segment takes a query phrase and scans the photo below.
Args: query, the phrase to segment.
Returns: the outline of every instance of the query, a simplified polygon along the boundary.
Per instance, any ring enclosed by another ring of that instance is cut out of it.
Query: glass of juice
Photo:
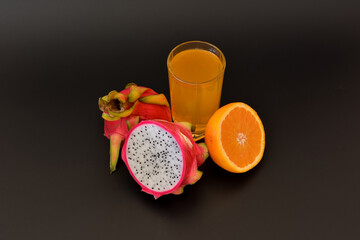
[[[172,115],[174,122],[190,122],[195,128],[193,132],[193,136],[196,141],[203,138],[207,122],[214,112],[219,108],[223,79],[226,63],[224,56],[220,49],[210,43],[199,41],[189,41],[176,46],[170,53],[167,60],[169,80]]]

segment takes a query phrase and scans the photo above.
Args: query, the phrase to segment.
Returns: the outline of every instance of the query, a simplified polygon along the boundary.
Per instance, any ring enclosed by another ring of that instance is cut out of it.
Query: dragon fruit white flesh
[[[189,184],[193,184],[201,178],[202,172],[198,171],[198,167],[204,162],[208,155],[207,149],[205,143],[196,144],[193,139],[190,131],[183,125],[160,120],[152,120],[148,121],[143,121],[134,127],[130,132],[124,144],[122,151],[122,158],[127,166],[130,173],[137,183],[141,186],[143,191],[152,195],[156,198],[166,194],[181,194],[185,185]]]

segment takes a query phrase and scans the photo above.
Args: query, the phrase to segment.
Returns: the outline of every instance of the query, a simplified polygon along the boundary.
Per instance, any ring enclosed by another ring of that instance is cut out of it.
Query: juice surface
[[[176,54],[170,63],[170,67],[174,75],[181,80],[192,83],[201,83],[206,82],[213,79],[218,76],[221,71],[223,66],[219,58],[214,54],[208,51],[199,49],[190,49]]]
[[[172,117],[175,122],[191,122],[196,128],[195,133],[203,133],[209,119],[218,108],[220,103],[221,92],[223,77],[223,65],[218,56],[208,51],[199,49],[190,49],[179,53],[168,63],[171,70],[169,73],[170,93],[171,99]]]

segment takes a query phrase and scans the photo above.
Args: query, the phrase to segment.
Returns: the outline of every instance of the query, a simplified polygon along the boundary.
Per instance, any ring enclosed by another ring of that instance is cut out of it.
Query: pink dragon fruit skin
[[[156,198],[168,194],[181,194],[185,186],[189,184],[193,184],[201,178],[202,172],[198,171],[198,166],[200,166],[208,156],[207,149],[205,144],[196,144],[193,139],[189,130],[180,124],[159,120],[152,120],[148,121],[143,121],[134,127],[129,133],[125,141],[122,151],[122,158],[128,168],[131,175],[138,184],[142,187],[142,191],[152,195]],[[165,176],[166,169],[176,166],[180,166],[180,162],[182,167],[181,172],[169,171],[169,177]],[[168,146],[168,155],[165,154],[165,148],[160,147],[161,143]],[[176,151],[170,150],[174,147],[180,149],[181,153],[176,154]],[[170,185],[167,181],[171,182],[171,179],[176,179],[174,184]],[[145,167],[144,174],[138,173]],[[152,144],[150,138],[146,136],[152,136],[153,142]],[[159,152],[163,154],[163,158],[159,157]],[[149,180],[144,179],[147,175]],[[139,150],[134,148],[139,146]],[[139,155],[139,159],[134,155]],[[154,137],[154,131],[157,134]],[[151,165],[149,168],[145,166]],[[151,157],[157,155],[157,157]]]
[[[103,112],[104,124],[104,134],[110,141],[110,173],[115,172],[121,145],[128,134],[130,129],[142,120],[159,119],[163,119],[171,122],[171,114],[168,102],[163,94],[159,94],[149,88],[138,86],[132,83],[127,85],[121,92],[112,91],[107,95],[99,99],[99,109]]]

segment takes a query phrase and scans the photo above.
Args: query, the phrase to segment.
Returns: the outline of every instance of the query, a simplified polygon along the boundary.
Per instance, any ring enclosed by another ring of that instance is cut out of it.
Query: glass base
[[[193,138],[195,142],[200,140],[204,138],[205,137],[205,133],[192,133]]]

